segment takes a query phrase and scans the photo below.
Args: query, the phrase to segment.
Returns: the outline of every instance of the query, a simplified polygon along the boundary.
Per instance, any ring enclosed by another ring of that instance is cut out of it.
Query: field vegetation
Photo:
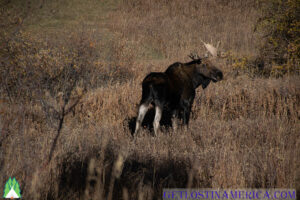
[[[20,185],[23,199],[162,199],[162,188],[296,188],[300,194],[300,73],[299,0],[284,1],[274,0],[234,0],[230,1],[214,0],[76,0],[62,1],[34,0],[30,1],[16,0],[0,0],[0,189],[10,177],[16,177]],[[163,71],[174,62],[189,62],[189,53],[206,54],[201,40],[215,44],[220,41],[220,49],[226,57],[218,60],[224,75],[224,80],[209,85],[205,90],[198,88],[192,112],[189,128],[174,131],[167,126],[162,126],[162,131],[154,138],[150,124],[153,117],[153,111],[146,117],[143,130],[137,135],[132,135],[138,104],[141,97],[141,82],[150,71]]]

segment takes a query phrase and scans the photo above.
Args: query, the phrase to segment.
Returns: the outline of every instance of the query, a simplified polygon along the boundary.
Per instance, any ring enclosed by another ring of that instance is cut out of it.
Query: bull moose
[[[154,131],[155,135],[157,135],[162,115],[163,109],[169,109],[172,114],[172,126],[175,127],[178,116],[182,113],[183,124],[188,126],[191,109],[195,96],[195,89],[201,85],[204,90],[207,87],[211,81],[216,82],[223,79],[223,74],[221,70],[216,67],[208,56],[201,58],[197,55],[190,55],[192,62],[184,63],[177,62],[169,66],[165,72],[152,72],[145,77],[142,83],[142,97],[139,106],[138,116],[136,121],[135,134],[139,131],[144,118],[151,103],[155,108],[155,115],[153,123]],[[210,44],[203,42],[208,51],[214,58],[218,57],[217,49]]]

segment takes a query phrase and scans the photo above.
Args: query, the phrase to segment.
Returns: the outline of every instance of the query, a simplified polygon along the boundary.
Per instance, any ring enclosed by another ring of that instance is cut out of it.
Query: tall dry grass
[[[257,54],[255,41],[260,37],[252,32],[258,15],[256,1],[168,1],[146,0],[121,1],[116,4],[90,0],[84,5],[78,1],[65,5],[45,2],[41,11],[36,11],[36,16],[29,16],[16,36],[9,39],[1,52],[0,157],[0,182],[3,186],[10,175],[16,177],[20,184],[23,197],[34,199],[162,199],[162,188],[179,188],[183,187],[204,188],[299,188],[300,103],[300,76],[271,77],[267,78],[236,69],[234,61],[227,59],[220,61],[225,79],[218,83],[209,85],[207,89],[198,88],[189,128],[174,132],[166,127],[162,127],[162,131],[156,138],[146,127],[138,136],[132,137],[130,127],[136,116],[138,103],[141,96],[141,82],[145,75],[151,71],[163,71],[172,63],[178,61],[184,62],[188,59],[186,55],[192,51],[203,55],[204,51],[200,39],[216,42],[221,41],[221,49],[240,56],[253,56]],[[48,19],[56,19],[57,15],[71,22],[64,30],[47,27],[33,28],[31,23]],[[77,4],[79,10],[92,9],[92,15],[96,20],[92,20],[82,12],[76,14],[88,21],[74,23],[73,14]],[[44,36],[34,29],[41,30]],[[56,29],[59,37],[54,35]]]
[[[249,23],[255,21],[259,15],[257,11],[259,5],[254,1],[241,1],[237,0],[225,2],[223,1],[196,1],[192,0],[186,1],[181,1],[177,0],[171,1],[160,1],[152,0],[142,1],[138,0],[128,1],[125,0],[121,2],[119,11],[111,14],[115,21],[110,25],[113,30],[117,31],[123,36],[136,42],[139,49],[138,53],[146,56],[161,57],[173,59],[175,58],[181,60],[191,51],[196,51],[203,54],[204,49],[201,40],[214,42],[221,41],[221,46],[223,50],[231,50],[240,54],[252,55],[256,55],[256,43],[257,39],[254,33],[254,23]]]

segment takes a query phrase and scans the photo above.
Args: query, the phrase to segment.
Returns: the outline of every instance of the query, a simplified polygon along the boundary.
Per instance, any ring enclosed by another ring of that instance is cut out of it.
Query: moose
[[[152,72],[145,77],[142,83],[142,97],[139,106],[137,120],[136,118],[135,135],[139,131],[144,118],[151,104],[155,107],[155,115],[153,123],[154,131],[155,137],[159,130],[160,122],[164,108],[170,110],[172,117],[172,127],[176,128],[176,120],[180,115],[182,116],[183,124],[187,126],[189,122],[190,114],[195,95],[195,90],[201,85],[204,90],[207,87],[211,81],[216,82],[223,79],[223,72],[213,64],[214,59],[220,56],[219,55],[216,47],[202,41],[204,45],[213,58],[209,58],[207,53],[205,57],[201,58],[196,54],[188,56],[193,60],[191,62],[185,63],[177,62],[169,66],[165,72]]]

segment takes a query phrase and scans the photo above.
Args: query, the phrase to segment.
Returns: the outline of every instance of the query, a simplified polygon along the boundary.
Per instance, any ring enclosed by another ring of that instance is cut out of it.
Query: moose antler
[[[204,45],[208,51],[213,57],[217,57],[218,56],[218,52],[217,48],[212,45],[208,43],[203,42],[200,38],[201,41]],[[220,42],[218,42],[217,47],[219,47]]]

